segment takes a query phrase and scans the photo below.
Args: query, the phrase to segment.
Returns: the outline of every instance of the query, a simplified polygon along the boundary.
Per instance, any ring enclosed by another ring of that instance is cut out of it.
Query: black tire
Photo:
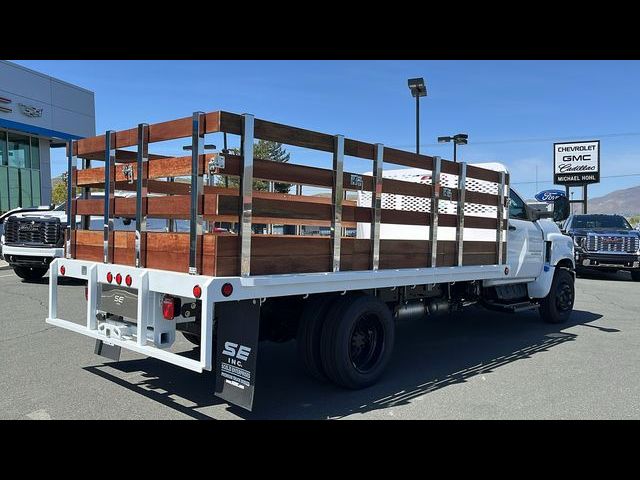
[[[632,270],[634,271],[630,271],[631,276],[633,281],[640,282],[640,271],[638,270]]]
[[[571,314],[573,308],[575,297],[575,293],[574,278],[570,271],[562,268],[557,268],[554,277],[549,294],[541,300],[539,312],[543,320],[549,323],[556,324],[565,322]]]
[[[21,267],[15,266],[14,271],[16,275],[25,280],[30,281],[36,281],[41,279],[45,275],[49,268],[27,267]]]
[[[336,301],[342,298],[336,295],[319,295],[311,298],[304,307],[299,323],[296,342],[299,361],[306,373],[318,380],[322,381],[326,381],[327,379],[322,366],[321,353],[321,338],[322,328],[328,312]]]
[[[395,326],[390,310],[385,303],[370,295],[347,296],[330,312],[323,327],[321,343],[321,355],[323,367],[326,374],[337,385],[351,389],[359,389],[367,387],[377,382],[383,373],[390,359],[393,350]]]

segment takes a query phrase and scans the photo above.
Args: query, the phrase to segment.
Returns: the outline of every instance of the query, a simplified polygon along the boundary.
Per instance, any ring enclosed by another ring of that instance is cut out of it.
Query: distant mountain
[[[589,213],[621,214],[628,217],[640,214],[640,186],[636,186],[630,188],[613,191],[604,196],[591,199],[588,202],[588,209]]]

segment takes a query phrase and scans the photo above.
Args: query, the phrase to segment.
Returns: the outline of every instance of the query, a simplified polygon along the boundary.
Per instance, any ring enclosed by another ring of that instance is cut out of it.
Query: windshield
[[[616,215],[578,215],[573,218],[572,227],[575,228],[581,228],[590,229],[605,228],[618,229],[631,230],[631,226],[624,217]]]

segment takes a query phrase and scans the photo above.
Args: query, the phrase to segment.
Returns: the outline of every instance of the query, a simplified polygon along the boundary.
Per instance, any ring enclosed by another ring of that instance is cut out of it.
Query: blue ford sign
[[[542,191],[535,195],[535,199],[542,202],[547,202],[551,203],[559,197],[562,196],[566,196],[564,191],[555,189],[547,190]]]

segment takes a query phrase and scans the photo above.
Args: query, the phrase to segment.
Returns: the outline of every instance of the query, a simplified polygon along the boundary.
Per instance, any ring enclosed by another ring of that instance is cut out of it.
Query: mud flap
[[[216,373],[216,381],[215,394],[226,401],[251,411],[254,395],[258,347],[260,310],[260,304],[258,300],[248,300],[237,302],[225,302],[217,303],[215,307],[217,324],[215,369]]]

